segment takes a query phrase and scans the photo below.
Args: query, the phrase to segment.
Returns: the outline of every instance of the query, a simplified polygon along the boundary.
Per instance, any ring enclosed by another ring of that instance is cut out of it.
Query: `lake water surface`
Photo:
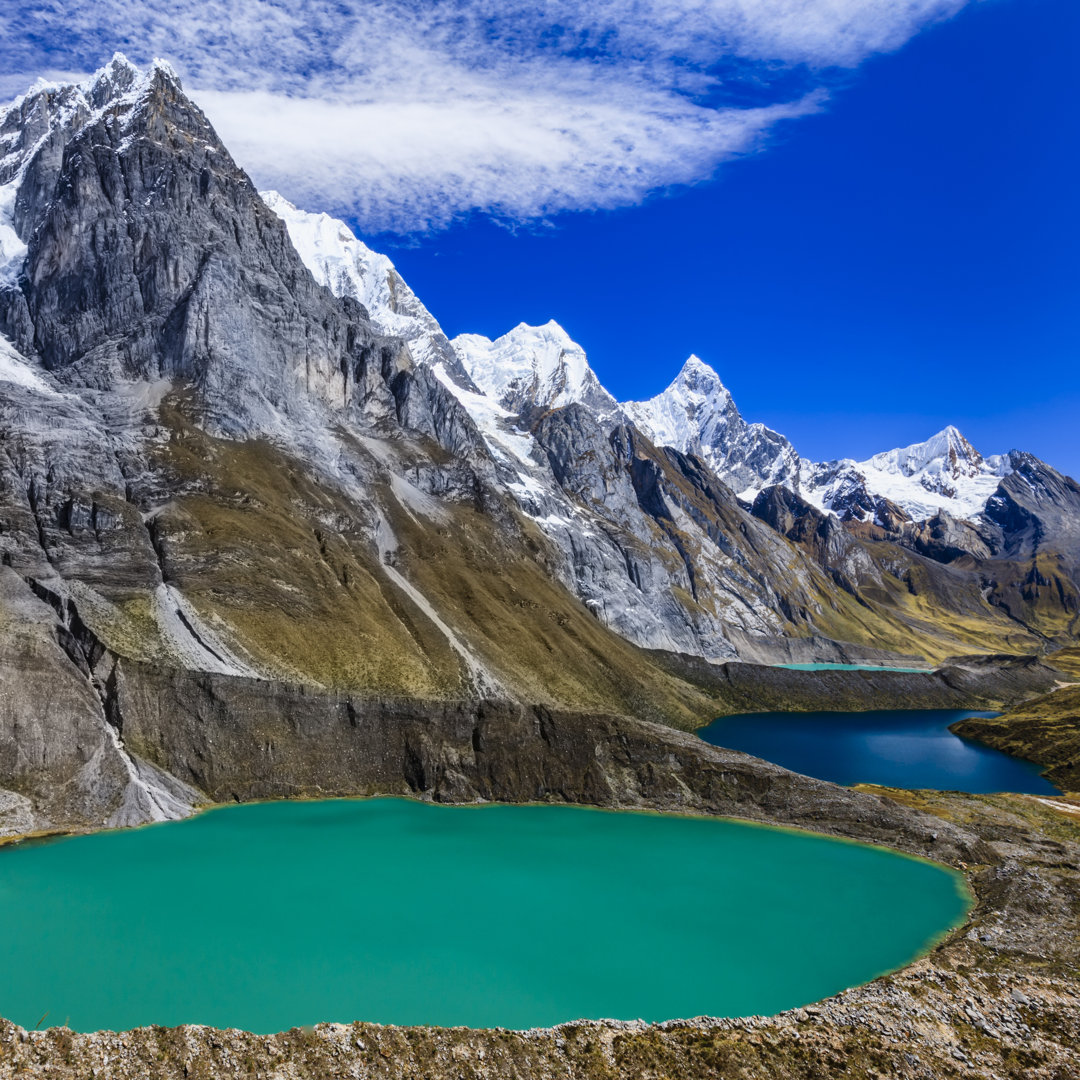
[[[1040,775],[1038,766],[948,732],[948,726],[966,717],[992,714],[945,710],[892,710],[860,712],[784,712],[745,714],[720,718],[698,732],[708,742],[761,757],[801,773],[846,785],[862,782],[914,789],[961,790],[974,793],[1009,791],[1036,794],[1058,794],[1057,789]]]
[[[196,1022],[268,1032],[321,1021],[525,1027],[581,1018],[664,1018],[767,1013],[811,1002],[904,964],[964,916],[969,901],[960,876],[942,867],[864,845],[716,819],[605,812],[556,806],[443,807],[393,799],[263,803],[215,810],[188,821],[0,849],[0,1014],[27,1026],[69,1023],[75,1030]]]
[[[819,671],[840,670],[851,671],[855,670],[868,671],[909,672],[927,673],[934,670],[926,666],[914,667],[884,666],[880,665],[832,662],[805,662],[801,663],[780,663],[772,666],[793,670],[808,671]]]

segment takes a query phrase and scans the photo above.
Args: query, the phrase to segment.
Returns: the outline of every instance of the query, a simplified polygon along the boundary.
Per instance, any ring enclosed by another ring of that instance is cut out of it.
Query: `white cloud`
[[[778,118],[799,115],[814,107],[813,101],[755,109],[706,110],[675,99],[651,103],[580,102],[561,96],[491,94],[489,98],[441,101],[376,101],[352,105],[258,93],[201,92],[197,97],[233,153],[264,185],[278,188],[303,205],[354,214],[369,227],[408,231],[442,226],[464,211],[478,207],[510,220],[523,220],[570,208],[605,208],[635,203],[657,187],[698,181],[724,159],[750,148]]]
[[[924,25],[955,13],[966,0],[589,0],[261,0],[176,0],[168,6],[124,0],[49,0],[1,17],[0,64],[5,70],[95,68],[116,48],[141,61],[158,54],[171,60],[238,160],[261,186],[273,186],[303,206],[355,215],[367,230],[423,231],[475,209],[519,221],[570,208],[602,208],[635,203],[654,190],[707,178],[727,158],[757,148],[776,121],[805,114],[820,105],[813,70],[856,64],[870,53],[897,48]],[[805,90],[749,108],[722,104],[724,64],[757,74],[767,92],[769,75],[803,65]],[[34,43],[48,38],[48,54]],[[0,89],[18,86],[5,76]]]

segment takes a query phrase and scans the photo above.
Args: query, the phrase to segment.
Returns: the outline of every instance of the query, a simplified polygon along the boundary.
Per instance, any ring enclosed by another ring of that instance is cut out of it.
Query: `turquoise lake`
[[[852,671],[856,670],[865,671],[912,672],[926,673],[934,669],[925,666],[919,667],[900,667],[850,663],[828,662],[806,662],[804,663],[787,663],[777,664],[772,666],[791,670],[810,671],[820,671],[839,670]]]
[[[0,848],[0,1015],[30,1027],[67,1023],[77,1031],[194,1022],[266,1032],[323,1021],[527,1027],[583,1018],[648,1019],[769,1013],[814,1001],[907,963],[965,915],[969,899],[955,872],[879,848],[718,819],[607,812],[559,806],[444,807],[393,798],[257,804],[213,810],[188,821]]]
[[[1006,791],[1034,794],[1060,794],[1056,788],[1041,776],[1039,766],[948,731],[950,725],[970,716],[990,714],[950,710],[883,710],[860,712],[777,712],[735,715],[721,718],[697,732],[707,742],[758,756],[804,774],[846,785],[862,782],[914,789],[960,790],[975,793]]]

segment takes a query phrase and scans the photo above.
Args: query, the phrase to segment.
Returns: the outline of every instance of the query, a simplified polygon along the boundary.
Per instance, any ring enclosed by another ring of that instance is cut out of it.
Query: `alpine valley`
[[[114,1047],[95,1036],[23,1031],[0,1021],[0,1068],[81,1077],[107,1059],[113,1076],[391,1075],[523,1076],[1066,1076],[1076,1061],[1080,836],[1075,802],[839,787],[703,741],[690,734],[719,715],[754,711],[894,708],[1009,709],[1039,698],[1019,729],[1000,718],[972,734],[1075,775],[1075,723],[1046,703],[1069,678],[1080,615],[1080,484],[1022,450],[983,457],[955,428],[863,461],[808,462],[784,436],[744,419],[714,370],[694,356],[651,401],[617,402],[558,323],[450,339],[390,263],[338,221],[256,188],[164,62],[140,70],[119,56],[83,84],[37,84],[0,113],[0,832],[9,837],[182,819],[207,803],[306,797],[403,794],[439,802],[557,802],[728,815],[875,842],[965,868],[977,902],[967,925],[913,967],[809,1009],[766,1020],[619,1026],[610,1022],[518,1034],[330,1025],[278,1037],[144,1029]],[[848,664],[853,670],[798,671],[781,665]]]

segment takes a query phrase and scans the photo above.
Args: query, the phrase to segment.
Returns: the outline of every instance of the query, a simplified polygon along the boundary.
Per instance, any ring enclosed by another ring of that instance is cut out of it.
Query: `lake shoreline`
[[[958,819],[984,836],[992,857],[987,862],[962,868],[977,900],[969,920],[913,964],[828,1000],[771,1017],[697,1018],[654,1024],[585,1020],[542,1030],[403,1028],[371,1024],[322,1024],[266,1037],[195,1026],[79,1035],[62,1028],[33,1033],[0,1021],[0,1077],[47,1063],[55,1077],[81,1076],[94,1067],[119,1080],[147,1077],[162,1080],[202,1074],[218,1078],[249,1077],[257,1070],[285,1078],[346,1076],[378,1077],[426,1073],[431,1079],[558,1076],[582,1078],[644,1075],[642,1069],[663,1067],[673,1074],[719,1077],[736,1064],[782,1080],[803,1076],[816,1061],[852,1070],[873,1066],[891,1076],[958,1077],[976,1067],[1024,1080],[1068,1074],[1080,1061],[1079,911],[1077,899],[1080,822],[1025,797],[891,792],[888,798],[907,802],[912,810],[932,812],[945,826]],[[1028,913],[1023,905],[1032,887],[1053,899],[1054,910]],[[1003,828],[1014,832],[1009,842],[1000,839]]]
[[[997,714],[982,711],[925,709],[913,710],[882,709],[850,711],[773,711],[720,716],[697,730],[697,735],[710,744],[726,746],[777,763],[795,771],[850,787],[865,784],[914,790],[957,790],[969,793],[1009,792],[1052,796],[1064,792],[1046,777],[1047,766],[1016,753],[1016,746],[996,746],[978,736],[985,728],[992,730]]]
[[[117,1080],[177,1080],[181,1077],[250,1078],[256,1071],[279,1079],[428,1075],[431,1080],[560,1077],[588,1079],[656,1074],[727,1078],[736,1066],[778,1080],[878,1061],[896,1074],[935,1080],[963,1073],[962,1055],[984,1054],[1000,1076],[1054,1079],[1053,1069],[1075,1069],[1080,1035],[1080,925],[1076,897],[1080,895],[1080,825],[1052,809],[1018,797],[852,790],[804,777],[742,754],[708,746],[695,736],[652,722],[486,702],[467,707],[444,704],[418,714],[416,704],[332,700],[322,713],[319,699],[300,694],[293,712],[278,708],[261,726],[286,751],[300,735],[293,760],[313,772],[325,760],[318,789],[278,774],[272,795],[411,795],[426,801],[473,803],[496,794],[520,803],[541,784],[548,799],[613,808],[716,815],[873,843],[963,869],[977,902],[971,920],[915,964],[814,1007],[766,1019],[675,1021],[664,1025],[574,1024],[522,1035],[489,1030],[323,1026],[271,1036],[193,1027],[79,1035],[60,1029],[34,1033],[0,1022],[0,1078],[42,1066],[61,1080],[85,1077],[91,1068]],[[187,760],[191,746],[213,747],[205,781],[223,785],[223,803],[259,798],[260,770],[251,771],[252,751],[232,744],[223,720],[264,700],[261,687],[205,677],[189,714],[171,708],[151,740],[144,721],[124,731],[162,766]],[[1003,1016],[1020,1008],[1029,1030],[990,1044],[961,1012],[965,999],[989,1001]],[[1028,1007],[1008,1004],[1012,988],[1051,1010],[1048,1030]],[[904,1059],[906,1029],[930,1046],[917,1069]],[[1030,913],[1024,905],[1033,888],[1053,901],[1053,911]],[[948,1036],[925,1024],[936,1015],[947,1017]],[[364,771],[364,760],[394,764],[386,773]],[[199,742],[181,716],[200,718]],[[335,790],[343,763],[351,790]],[[242,767],[247,772],[243,793],[231,788]],[[230,686],[245,696],[231,704]],[[154,691],[175,689],[167,678]]]
[[[689,1015],[742,1016],[794,1007],[907,966],[964,923],[975,901],[959,870],[880,845],[715,816],[606,810],[556,804],[451,806],[399,798],[235,804],[154,829],[111,830],[8,850],[0,859],[7,890],[0,896],[11,967],[3,1001],[28,1026],[51,1003],[54,1023],[68,1016],[78,1032],[151,1023],[208,1023],[270,1033],[295,1024],[359,1018],[386,1024],[420,1023],[525,1029],[590,1017],[669,1019]],[[459,928],[398,970],[427,914],[426,892],[396,886],[418,866],[443,889],[439,918]],[[476,958],[474,942],[486,934],[512,939],[518,920],[535,927],[509,966]],[[705,935],[681,914],[712,894],[715,920],[744,928],[736,942],[718,929]],[[628,962],[618,942],[637,939],[651,957],[649,980],[611,975]],[[218,915],[194,914],[186,894],[205,889],[213,888]],[[550,959],[565,949],[580,977],[568,985]],[[183,865],[188,887],[177,894],[169,867]],[[265,962],[276,974],[270,982],[245,982]],[[461,990],[443,994],[444,970],[456,971]],[[234,924],[231,910],[246,905],[259,896],[249,916]],[[338,924],[337,944],[310,925]],[[38,924],[54,927],[47,940],[35,941]],[[374,936],[348,929],[356,925],[381,928]],[[174,973],[164,982],[154,972],[159,964]],[[307,985],[309,970],[323,972],[317,984]],[[355,851],[357,858],[337,859],[336,851]],[[599,938],[584,926],[606,925]],[[126,926],[128,908],[142,913]],[[282,878],[282,860],[294,871]]]

